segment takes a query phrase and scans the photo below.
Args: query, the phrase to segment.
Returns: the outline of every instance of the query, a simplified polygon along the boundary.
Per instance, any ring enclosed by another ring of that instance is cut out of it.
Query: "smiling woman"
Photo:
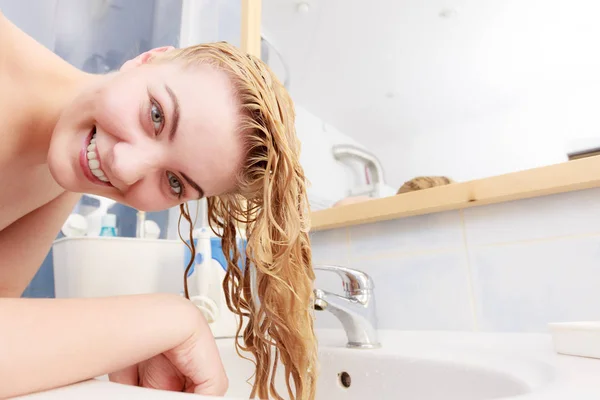
[[[304,173],[299,162],[299,143],[295,135],[293,102],[281,83],[259,59],[225,43],[203,44],[181,49],[166,47],[150,50],[125,63],[119,71],[102,76],[79,71],[43,47],[0,15],[0,106],[8,117],[0,129],[0,185],[0,293],[0,297],[19,297],[47,253],[57,233],[81,193],[99,194],[143,211],[163,210],[199,197],[208,197],[210,224],[222,234],[223,249],[229,265],[224,287],[230,309],[249,323],[237,348],[251,352],[257,361],[253,393],[262,398],[282,398],[271,386],[279,360],[284,364],[289,398],[314,399],[317,370],[316,347],[311,310],[313,274],[308,236],[308,208]],[[226,392],[227,380],[213,337],[199,309],[180,296],[148,295],[93,299],[0,299],[0,320],[5,328],[0,333],[0,382],[0,398],[47,389],[109,373],[112,380],[123,383],[219,396]],[[244,222],[248,239],[244,270],[237,269],[236,225]],[[258,293],[251,293],[250,270],[256,271]]]
[[[193,68],[181,63],[156,62],[156,56],[177,50],[166,47],[147,52],[128,62],[116,73],[90,77],[90,82],[63,110],[54,129],[48,155],[49,167],[58,183],[67,190],[82,192],[93,190],[134,208],[150,211],[166,209],[187,200],[216,195],[234,190],[242,158],[242,140],[238,133],[240,120],[238,101],[234,96],[231,80],[225,72],[209,65],[199,65]]]

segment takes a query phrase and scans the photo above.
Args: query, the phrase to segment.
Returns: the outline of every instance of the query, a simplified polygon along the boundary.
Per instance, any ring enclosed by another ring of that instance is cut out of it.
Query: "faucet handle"
[[[374,288],[374,283],[370,276],[364,272],[354,269],[341,266],[329,265],[314,265],[312,269],[337,273],[342,279],[343,288],[347,295],[359,295]]]

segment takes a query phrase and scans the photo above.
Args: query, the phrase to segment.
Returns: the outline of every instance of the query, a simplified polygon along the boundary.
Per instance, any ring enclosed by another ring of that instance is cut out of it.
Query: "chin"
[[[62,161],[59,156],[54,156],[51,151],[48,157],[48,161],[47,161],[49,170],[54,180],[64,189],[71,192],[77,192],[77,183],[75,177],[71,168],[67,164],[64,159]]]
[[[72,158],[68,156],[68,150],[72,147],[59,135],[53,134],[51,140],[47,158],[47,166],[54,180],[63,188],[68,191],[76,192],[78,186],[80,186],[77,176],[72,164]]]

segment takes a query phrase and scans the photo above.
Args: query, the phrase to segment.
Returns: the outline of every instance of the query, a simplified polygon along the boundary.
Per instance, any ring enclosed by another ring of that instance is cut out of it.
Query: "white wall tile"
[[[585,233],[600,233],[600,188],[592,189],[502,203],[492,205],[475,207],[464,210],[467,239],[469,246],[494,243],[507,242],[573,235]]]
[[[367,261],[351,261],[351,267],[367,272],[374,280],[379,325],[381,329],[436,330],[473,330],[474,323],[466,265],[466,256],[464,251],[450,251],[427,254],[409,254],[392,258]]]
[[[486,331],[546,331],[547,322],[600,319],[600,188],[472,208],[464,210],[465,229],[475,292],[475,317],[470,289],[464,238],[459,210],[313,233],[313,258],[316,263],[340,264],[367,271],[375,281],[380,327],[386,329],[473,329],[477,327]],[[325,290],[342,293],[337,275],[317,272],[316,286]],[[341,328],[341,324],[331,313],[317,312],[316,327]]]
[[[313,263],[317,264],[324,263],[347,265],[349,258],[349,250],[348,231],[345,227],[339,229],[311,232],[310,235],[312,255]]]
[[[366,258],[383,254],[420,251],[443,248],[464,248],[464,241],[459,211],[452,211],[448,212],[437,213],[355,226],[350,228],[350,258]]]
[[[476,308],[481,330],[490,331],[547,331],[546,324],[550,322],[581,320],[600,320],[600,236],[577,237],[535,242],[479,247],[471,250],[471,265],[473,273]]]

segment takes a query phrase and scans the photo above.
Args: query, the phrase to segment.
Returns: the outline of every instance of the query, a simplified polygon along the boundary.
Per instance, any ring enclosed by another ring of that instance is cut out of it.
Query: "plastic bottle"
[[[100,232],[100,236],[115,237],[117,236],[116,231],[116,216],[117,215],[108,213],[102,216],[102,227]]]
[[[87,232],[87,236],[100,236],[101,227],[103,226],[102,221],[102,217],[107,214],[109,209],[117,202],[112,199],[90,194],[84,194],[84,196],[95,199],[99,202],[99,207],[88,214],[85,213],[88,226]]]
[[[191,275],[190,299],[202,312],[205,318],[209,324],[215,322],[219,317],[220,306],[218,302],[220,291],[219,283],[214,274],[213,265],[216,261],[212,260],[211,250],[210,231],[206,228],[201,228],[194,231],[194,235],[197,239],[195,262],[188,276]]]

